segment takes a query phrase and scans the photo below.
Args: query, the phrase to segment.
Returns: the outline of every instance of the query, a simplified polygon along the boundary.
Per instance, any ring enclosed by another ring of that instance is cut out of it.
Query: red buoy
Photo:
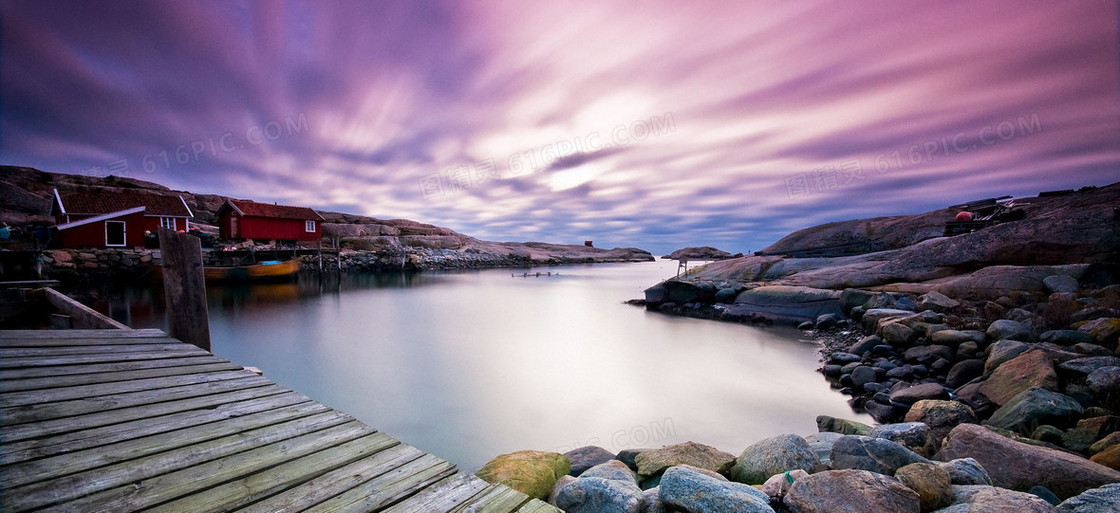
[[[962,211],[957,214],[955,218],[956,221],[972,221],[974,217],[973,213],[966,211]]]

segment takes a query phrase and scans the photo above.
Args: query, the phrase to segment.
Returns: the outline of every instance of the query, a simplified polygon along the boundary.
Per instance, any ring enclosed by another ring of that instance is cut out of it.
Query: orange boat
[[[224,267],[226,266],[203,267],[203,273],[206,281],[279,281],[289,279],[293,279],[300,269],[300,263],[298,259],[283,261],[266,261],[248,265]]]

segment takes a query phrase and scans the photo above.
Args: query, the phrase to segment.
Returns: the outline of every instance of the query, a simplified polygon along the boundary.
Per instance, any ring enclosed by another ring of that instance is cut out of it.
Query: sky
[[[716,1],[476,2],[82,1],[0,0],[0,163],[64,173],[129,176],[179,189],[437,224],[483,239],[640,247],[661,254],[683,246],[711,245],[733,252],[757,251],[793,230],[829,221],[922,212],[981,198],[1120,182],[1120,7],[1117,1]]]

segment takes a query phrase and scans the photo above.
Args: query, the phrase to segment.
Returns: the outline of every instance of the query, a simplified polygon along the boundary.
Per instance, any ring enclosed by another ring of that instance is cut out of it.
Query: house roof
[[[229,199],[226,205],[244,216],[273,218],[282,219],[315,220],[324,220],[321,216],[311,208],[273,204],[260,203],[249,200]]]
[[[185,217],[194,217],[192,213],[181,196],[175,196],[128,192],[101,192],[89,191],[72,193],[61,195],[56,192],[56,206],[60,207],[63,214],[78,215],[96,215],[112,213],[139,207],[145,207],[144,211],[147,216]]]

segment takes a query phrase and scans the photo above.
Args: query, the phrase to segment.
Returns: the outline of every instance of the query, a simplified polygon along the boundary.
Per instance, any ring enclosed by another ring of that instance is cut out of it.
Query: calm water
[[[817,346],[799,340],[794,330],[746,326],[665,316],[621,303],[625,299],[641,297],[643,289],[675,273],[675,261],[538,269],[554,276],[512,277],[510,270],[383,276],[346,276],[342,281],[303,277],[298,284],[211,288],[209,303],[213,352],[243,365],[260,367],[271,379],[348,413],[377,428],[473,471],[495,455],[525,449],[564,451],[590,443],[615,451],[627,448],[652,447],[692,440],[735,453],[761,438],[787,432],[815,433],[815,415],[826,414],[867,421],[868,417],[855,414],[817,372]],[[159,293],[130,289],[112,307],[114,316],[136,327],[163,327]]]

